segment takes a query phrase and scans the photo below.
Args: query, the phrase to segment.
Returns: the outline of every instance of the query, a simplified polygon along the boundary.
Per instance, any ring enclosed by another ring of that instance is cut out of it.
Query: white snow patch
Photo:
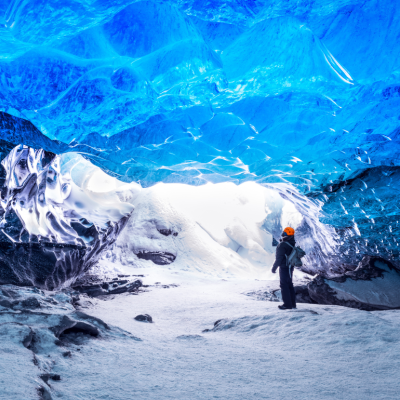
[[[291,226],[296,229],[302,220],[302,216],[291,202],[282,198],[277,191],[262,186],[253,182],[249,182],[241,185],[231,183],[209,184],[197,187],[181,184],[158,184],[150,188],[142,189],[133,202],[135,209],[126,227],[117,241],[116,247],[109,252],[102,263],[119,260],[124,264],[136,267],[153,265],[151,261],[140,260],[134,255],[141,251],[149,251],[168,252],[176,256],[176,260],[166,267],[176,270],[195,271],[219,277],[228,276],[267,279],[278,279],[270,271],[275,258],[275,249],[272,245],[272,234],[265,229],[263,225],[268,215],[273,213],[282,227]],[[168,236],[161,235],[160,230],[169,230],[173,232]]]

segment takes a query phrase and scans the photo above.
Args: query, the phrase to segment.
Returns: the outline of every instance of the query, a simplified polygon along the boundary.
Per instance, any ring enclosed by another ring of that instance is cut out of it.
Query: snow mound
[[[312,307],[282,312],[270,310],[263,315],[253,315],[230,319],[222,319],[216,322],[214,327],[204,334],[217,333],[225,335],[232,334],[241,335],[245,337],[252,336],[261,337],[276,337],[280,347],[289,342],[292,349],[311,345],[310,341],[317,345],[334,346],[348,346],[357,343],[357,347],[366,351],[372,350],[377,352],[377,347],[385,342],[399,343],[397,332],[398,326],[385,318],[386,314],[381,320],[374,313],[366,313],[362,315],[357,310],[352,311],[341,307],[328,306],[324,307]],[[376,329],[377,318],[379,319],[380,331]]]

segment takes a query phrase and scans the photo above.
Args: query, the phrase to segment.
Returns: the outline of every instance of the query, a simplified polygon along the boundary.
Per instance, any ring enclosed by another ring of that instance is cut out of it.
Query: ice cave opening
[[[321,267],[329,264],[329,256],[333,257],[337,239],[334,229],[319,222],[320,202],[311,201],[288,185],[281,184],[261,185],[255,182],[248,182],[237,185],[231,182],[209,183],[198,187],[180,183],[161,183],[145,188],[136,182],[125,183],[109,175],[77,153],[68,153],[57,156],[51,153],[21,145],[12,149],[2,162],[6,174],[4,182],[2,236],[14,244],[21,243],[58,244],[96,248],[99,241],[107,242],[107,251],[95,255],[106,272],[108,263],[140,268],[150,264],[167,265],[173,269],[198,272],[218,277],[274,279],[271,268],[275,258],[275,249],[285,225],[296,228],[299,243],[307,253],[311,264],[319,257]],[[60,279],[56,287],[52,276],[50,287],[44,284],[45,289],[66,287],[94,264],[94,253],[90,252],[90,259],[86,255],[79,268],[71,271],[65,283]],[[120,224],[124,222],[118,237],[101,238],[103,231]],[[16,229],[16,217],[22,225],[21,230]],[[33,277],[30,283],[37,285],[38,281]],[[57,260],[59,267],[62,260]]]
[[[100,0],[0,0],[0,340],[0,398],[15,399],[156,399],[279,399],[398,398],[400,279],[399,223],[400,155],[400,6],[392,0]],[[307,253],[294,272],[293,304],[281,314],[276,304],[286,297],[279,278],[271,270],[284,227],[293,227],[297,244]],[[20,371],[15,386],[13,371]]]

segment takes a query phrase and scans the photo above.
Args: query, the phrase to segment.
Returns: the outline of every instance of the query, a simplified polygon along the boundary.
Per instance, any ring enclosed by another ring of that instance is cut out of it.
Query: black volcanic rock
[[[137,257],[141,259],[150,260],[154,263],[158,265],[167,265],[172,263],[176,258],[176,256],[168,252],[146,251],[141,251],[137,253],[136,252]]]
[[[390,262],[379,257],[365,256],[359,264],[358,268],[354,271],[350,271],[341,276],[329,278],[318,276],[308,284],[308,291],[311,299],[320,304],[338,305],[366,310],[393,309],[400,308],[400,271]]]
[[[114,243],[120,232],[125,226],[129,216],[123,218],[117,223],[113,224],[98,237],[91,246],[44,242],[38,243],[20,243],[0,242],[0,284],[12,284],[20,286],[34,286],[49,290],[57,289],[68,286],[79,277],[95,265],[105,249]]]
[[[144,315],[137,315],[134,319],[137,321],[142,322],[153,323],[153,320],[151,316],[147,314],[142,314]]]

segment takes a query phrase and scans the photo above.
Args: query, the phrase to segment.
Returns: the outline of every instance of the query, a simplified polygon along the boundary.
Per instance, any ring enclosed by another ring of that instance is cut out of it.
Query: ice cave
[[[399,399],[400,387],[400,2],[387,0],[0,0],[0,400],[130,400],[200,400],[217,399],[324,400]],[[277,264],[288,226],[305,255],[295,268]],[[294,297],[292,307],[285,307],[287,295],[283,272],[288,270]]]

